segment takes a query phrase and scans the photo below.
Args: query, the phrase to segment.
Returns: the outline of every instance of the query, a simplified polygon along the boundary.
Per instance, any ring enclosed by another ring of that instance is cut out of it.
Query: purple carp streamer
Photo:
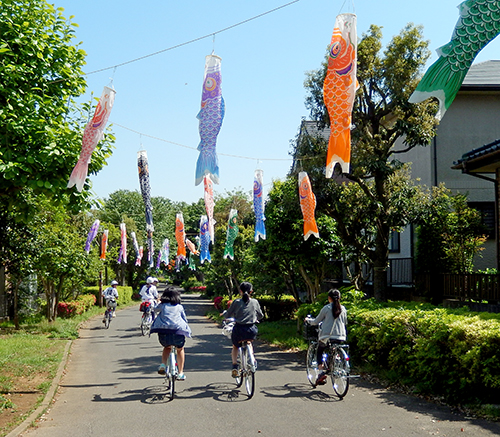
[[[253,190],[254,197],[253,198],[254,207],[254,211],[256,219],[255,230],[255,242],[258,242],[259,238],[265,240],[266,236],[264,208],[263,187],[263,170],[256,170],[255,174]]]
[[[78,191],[81,192],[88,173],[88,164],[90,163],[92,154],[95,148],[104,135],[104,130],[114,103],[116,91],[108,87],[104,87],[102,94],[92,119],[87,124],[84,130],[82,142],[82,146],[79,159],[72,172],[68,183],[67,188],[72,188],[75,184]]]
[[[97,234],[99,229],[100,221],[96,219],[90,229],[87,238],[85,246],[85,250],[88,254],[90,252],[91,244]]]
[[[121,237],[121,245],[119,258],[118,263],[124,262],[126,265],[127,261],[127,242],[126,227],[125,223],[121,223],[120,225]]]
[[[500,33],[500,0],[466,0],[459,5],[459,18],[449,43],[437,49],[439,57],[435,63],[429,67],[409,100],[410,103],[418,103],[435,96],[439,101],[439,108],[436,118],[440,120],[455,98],[469,69],[478,53],[492,40]]]
[[[198,147],[200,154],[197,162],[195,176],[195,185],[199,185],[202,182],[204,175],[209,174],[213,182],[219,184],[219,175],[218,158],[216,152],[216,145],[217,137],[220,131],[225,112],[225,105],[221,90],[221,58],[213,54],[206,57],[204,79],[202,95],[201,109],[197,116],[199,120],[199,125],[200,143]]]

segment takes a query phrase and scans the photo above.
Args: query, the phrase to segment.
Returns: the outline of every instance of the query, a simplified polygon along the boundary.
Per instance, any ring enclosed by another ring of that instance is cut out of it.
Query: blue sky
[[[137,151],[144,147],[148,154],[152,195],[190,203],[203,197],[203,185],[193,185],[199,139],[197,114],[200,106],[205,57],[213,51],[222,58],[222,91],[226,104],[226,113],[217,144],[220,172],[220,184],[215,186],[215,192],[221,194],[238,188],[251,193],[255,168],[264,170],[265,194],[269,190],[272,180],[284,178],[290,167],[290,140],[295,139],[301,119],[309,115],[304,105],[305,93],[303,85],[305,73],[320,66],[331,37],[336,15],[342,12],[356,12],[359,38],[371,24],[382,26],[386,43],[409,22],[424,25],[424,38],[430,41],[433,62],[437,57],[435,50],[448,42],[458,18],[458,0],[448,0],[411,2],[398,0],[372,1],[352,1],[300,0],[283,8],[220,33],[139,61],[96,73],[91,72],[126,62],[209,35],[289,3],[285,0],[183,0],[144,0],[140,2],[127,0],[54,0],[55,7],[64,7],[64,16],[74,15],[73,21],[77,23],[76,35],[87,55],[87,92],[81,101],[88,100],[92,92],[97,98],[111,79],[117,92],[110,120],[117,138],[115,150],[106,167],[97,175],[91,177],[93,189],[97,197],[104,198],[118,189],[139,190]],[[500,37],[478,54],[475,63],[500,57]]]

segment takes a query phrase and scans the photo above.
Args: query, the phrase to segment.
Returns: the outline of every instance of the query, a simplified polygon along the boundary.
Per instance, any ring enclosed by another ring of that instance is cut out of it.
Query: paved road
[[[404,437],[409,436],[500,436],[500,425],[479,420],[469,420],[451,413],[449,409],[381,389],[361,379],[353,379],[347,397],[341,401],[335,398],[330,384],[314,390],[307,382],[302,361],[298,354],[279,351],[261,344],[255,345],[259,367],[256,377],[257,392],[251,400],[235,386],[230,374],[230,341],[222,336],[218,327],[203,316],[211,304],[188,294],[183,299],[194,337],[186,343],[186,381],[177,383],[178,395],[172,402],[167,399],[163,378],[156,373],[162,349],[155,336],[142,337],[139,329],[140,313],[136,307],[119,311],[108,330],[103,330],[100,319],[90,320],[81,332],[81,337],[73,343],[69,362],[54,404],[37,428],[26,431],[23,436],[35,437],[126,436],[155,436],[171,434],[178,436],[304,436],[319,436],[323,435]]]

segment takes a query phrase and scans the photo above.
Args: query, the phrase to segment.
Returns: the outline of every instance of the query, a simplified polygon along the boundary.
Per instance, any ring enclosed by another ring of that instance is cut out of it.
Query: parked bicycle
[[[105,329],[108,329],[111,321],[112,320],[114,311],[116,310],[117,304],[115,299],[107,299],[106,302],[106,309],[103,320],[104,325]]]
[[[153,308],[150,302],[146,301],[141,303],[140,307],[140,311],[143,312],[141,319],[141,332],[143,336],[150,335],[151,326],[153,322]]]
[[[333,388],[337,396],[342,399],[347,394],[349,387],[350,370],[349,345],[335,340],[329,340],[322,356],[323,372],[330,376]],[[319,374],[317,358],[318,338],[318,327],[309,325],[308,323],[304,323],[304,336],[309,342],[309,346],[306,357],[306,364],[307,378],[312,386],[316,387],[316,382]]]
[[[244,383],[249,400],[254,395],[255,389],[255,373],[257,369],[257,362],[253,353],[252,341],[242,341],[238,349],[238,355],[237,359],[238,367],[238,375],[235,379],[237,388],[241,387]],[[223,325],[222,334],[231,339],[232,330],[235,324],[234,319],[228,319],[223,321]]]
[[[175,383],[179,374],[177,362],[177,351],[175,346],[171,346],[171,349],[167,363],[165,371],[165,382],[167,385],[167,389],[169,392],[169,396],[170,400],[174,400],[175,388]]]

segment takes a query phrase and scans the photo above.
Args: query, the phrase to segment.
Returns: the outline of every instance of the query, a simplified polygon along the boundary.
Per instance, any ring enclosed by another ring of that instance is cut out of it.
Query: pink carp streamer
[[[121,245],[119,258],[118,263],[127,263],[127,242],[126,227],[125,223],[121,223],[120,225],[121,237]]]
[[[72,172],[68,183],[67,188],[70,188],[76,185],[77,190],[81,193],[88,173],[88,166],[91,160],[92,153],[97,145],[104,135],[104,130],[110,115],[111,110],[113,106],[116,92],[115,90],[106,86],[103,91],[93,117],[84,130],[82,142],[82,147],[79,159]]]
[[[204,176],[204,194],[205,208],[207,213],[208,223],[208,229],[210,236],[212,244],[214,244],[214,234],[215,222],[213,214],[214,212],[214,204],[213,183],[209,175]]]
[[[327,74],[325,78],[323,89],[324,102],[330,118],[330,135],[328,147],[326,167],[326,177],[331,178],[337,162],[341,167],[343,173],[349,173],[350,169],[351,141],[351,121],[356,89],[358,85],[356,77],[357,57],[356,14],[341,14],[337,16],[329,50]]]

